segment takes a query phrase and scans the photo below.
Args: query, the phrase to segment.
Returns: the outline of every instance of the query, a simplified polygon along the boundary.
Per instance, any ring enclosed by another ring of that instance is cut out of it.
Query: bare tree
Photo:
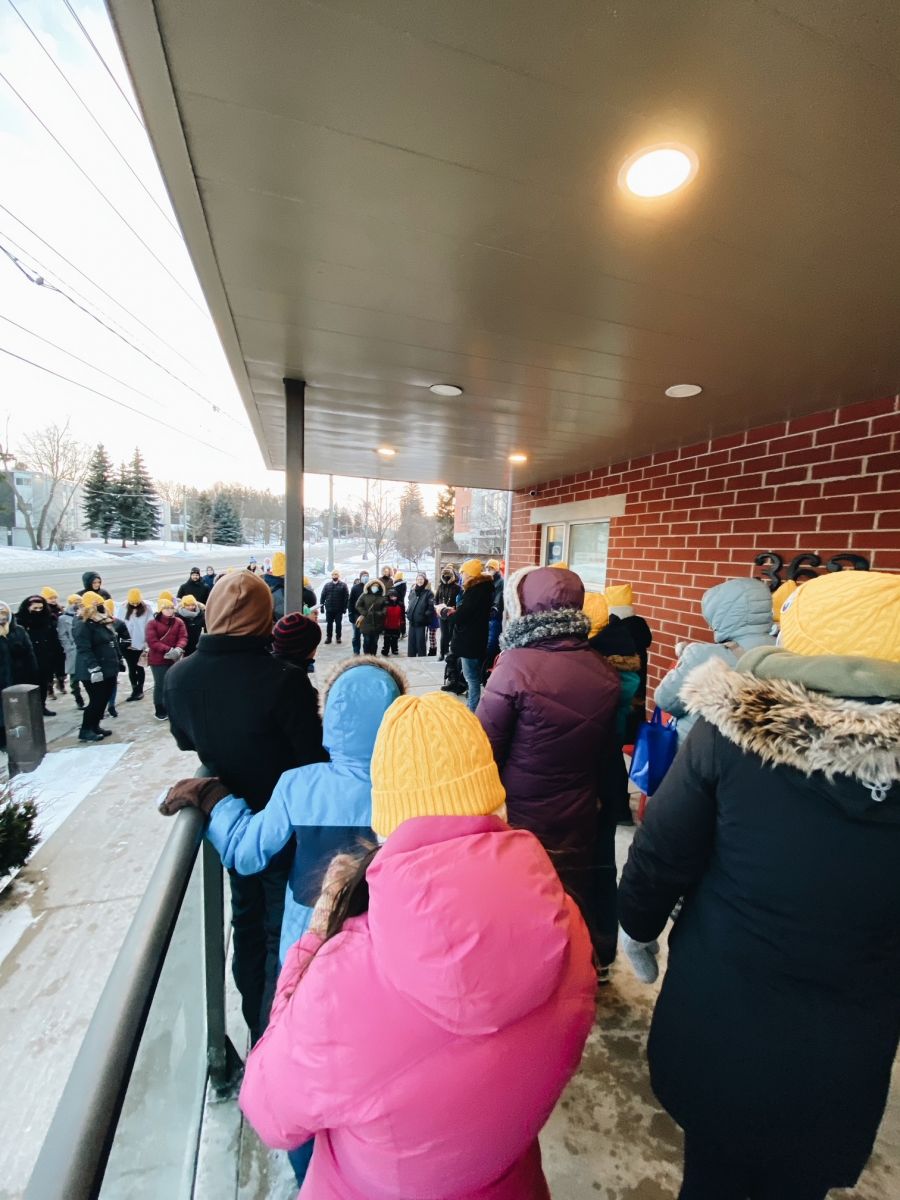
[[[399,512],[395,497],[381,481],[371,481],[367,487],[367,498],[359,506],[365,537],[372,545],[375,555],[375,566],[376,576],[380,571],[382,554],[390,548],[394,542],[399,516]]]
[[[39,498],[35,498],[35,488],[31,500],[22,494],[16,482],[16,470],[10,470],[7,475],[15,497],[18,510],[23,514],[26,529],[34,549],[48,549],[58,542],[60,532],[67,524],[66,518],[76,494],[77,487],[84,481],[90,459],[90,450],[71,436],[68,420],[63,426],[53,424],[23,437],[21,447],[21,457],[30,471],[43,477]],[[0,457],[13,457],[0,450]]]

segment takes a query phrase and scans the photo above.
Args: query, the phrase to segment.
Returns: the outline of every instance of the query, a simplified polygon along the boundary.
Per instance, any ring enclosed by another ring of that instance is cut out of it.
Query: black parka
[[[22,601],[17,616],[17,624],[29,635],[37,663],[39,674],[42,679],[50,679],[60,671],[60,667],[64,665],[64,656],[58,635],[56,619],[45,599],[38,595],[32,595]],[[41,600],[42,610],[36,613],[31,612],[29,608],[31,602]]]
[[[333,616],[340,615],[347,611],[349,600],[349,590],[346,584],[340,580],[330,580],[322,587],[319,604],[327,615]]]
[[[193,596],[200,604],[205,604],[208,598],[210,589],[204,581],[202,574],[199,579],[195,581],[189,577],[178,589],[176,594],[178,599],[182,599],[186,596]]]
[[[464,586],[462,598],[452,619],[452,629],[451,652],[459,657],[483,660],[487,650],[489,620],[494,596],[493,579],[483,575],[468,581]]]
[[[435,613],[434,595],[431,589],[426,585],[421,588],[414,586],[410,593],[406,614],[409,624],[414,627],[430,627]]]
[[[786,1161],[824,1188],[854,1185],[869,1155],[886,1102],[900,1031],[900,799],[895,750],[900,733],[900,703],[877,705],[819,694],[792,684],[737,673],[715,660],[698,669],[688,685],[699,719],[647,810],[646,821],[635,837],[618,894],[622,929],[640,942],[659,935],[680,896],[685,902],[670,935],[668,968],[654,1015],[648,1049],[653,1091],[686,1132],[756,1166]],[[860,778],[880,773],[895,780],[880,791]]]
[[[91,619],[85,620],[79,617],[73,625],[73,638],[76,648],[76,662],[74,676],[80,682],[89,682],[92,671],[100,669],[104,680],[115,678],[119,672],[121,653],[112,619]]]
[[[17,684],[36,684],[38,680],[38,665],[30,639],[27,633],[17,626],[15,619],[10,612],[9,628],[6,637],[0,637],[0,692],[7,687]],[[3,723],[2,708],[0,705],[0,727]]]

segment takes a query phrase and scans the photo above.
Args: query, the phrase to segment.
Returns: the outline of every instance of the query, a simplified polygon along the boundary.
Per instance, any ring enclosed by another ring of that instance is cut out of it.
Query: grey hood
[[[712,630],[718,643],[737,642],[745,649],[760,645],[774,645],[775,641],[771,634],[773,623],[772,598],[768,588],[761,580],[748,578],[738,578],[728,580],[708,590],[702,598],[701,605],[703,616]]]

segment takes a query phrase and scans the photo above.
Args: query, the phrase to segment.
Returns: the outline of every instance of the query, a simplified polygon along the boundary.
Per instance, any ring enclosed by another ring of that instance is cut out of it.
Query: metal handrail
[[[25,1200],[93,1200],[98,1196],[148,1014],[203,838],[204,816],[198,809],[188,808],[179,813],[112,969],[65,1086],[24,1195]],[[224,1033],[224,935],[221,864],[208,843],[203,843],[208,1063],[213,1083],[221,1086],[238,1059]]]

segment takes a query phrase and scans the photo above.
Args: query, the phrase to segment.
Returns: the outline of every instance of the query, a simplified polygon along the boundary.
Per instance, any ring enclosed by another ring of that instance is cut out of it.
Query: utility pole
[[[328,475],[328,571],[334,571],[335,567],[335,475]]]
[[[186,553],[187,547],[187,502],[186,485],[183,485],[182,498],[182,520],[183,542],[183,549]]]
[[[370,480],[366,477],[365,484],[365,503],[363,517],[363,523],[364,545],[362,558],[363,562],[368,560],[369,544],[369,506]]]

